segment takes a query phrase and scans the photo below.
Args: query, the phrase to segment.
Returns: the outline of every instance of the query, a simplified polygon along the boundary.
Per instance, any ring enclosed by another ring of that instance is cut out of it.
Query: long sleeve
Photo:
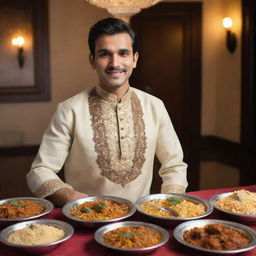
[[[166,109],[162,103],[162,114],[160,122],[158,137],[157,139],[156,154],[161,164],[161,167],[159,171],[159,175],[161,176],[163,182],[161,188],[161,193],[167,193],[176,192],[180,193],[184,192],[188,184],[187,182],[186,175],[187,164],[183,162],[183,152],[178,138],[174,129],[171,121]]]
[[[43,136],[42,142],[37,155],[33,163],[30,171],[27,175],[27,180],[28,186],[32,192],[38,197],[44,197],[48,196],[52,194],[56,191],[62,188],[67,187],[71,187],[60,179],[57,174],[61,169],[68,155],[72,140],[72,113],[66,113],[62,108],[61,103],[57,109],[53,117],[49,126],[45,132]]]

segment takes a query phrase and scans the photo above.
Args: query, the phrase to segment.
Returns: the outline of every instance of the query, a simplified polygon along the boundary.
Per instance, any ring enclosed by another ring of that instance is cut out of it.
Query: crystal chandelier
[[[140,12],[141,10],[142,9],[147,8],[161,1],[162,0],[85,0],[87,1],[91,4],[92,4],[98,7],[107,9],[108,12],[115,17],[127,21],[125,22],[129,22],[130,17]]]

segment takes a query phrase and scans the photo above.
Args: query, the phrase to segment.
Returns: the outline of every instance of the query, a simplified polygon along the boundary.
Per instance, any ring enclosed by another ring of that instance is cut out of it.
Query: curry
[[[44,212],[45,208],[43,206],[36,202],[28,200],[11,200],[1,205],[0,206],[0,218],[3,219],[8,219],[25,218],[38,215]]]
[[[103,238],[104,242],[111,246],[118,248],[143,248],[150,247],[157,244],[161,242],[162,238],[161,234],[158,232],[152,229],[141,226],[135,227],[131,227],[128,226],[124,227],[120,227],[110,231],[105,234],[104,234]]]
[[[112,200],[93,200],[95,201],[91,201],[85,202],[75,207],[70,210],[70,215],[76,218],[87,220],[105,220],[114,219],[125,216],[126,215],[130,212],[130,207],[128,204],[124,203],[117,202]]]

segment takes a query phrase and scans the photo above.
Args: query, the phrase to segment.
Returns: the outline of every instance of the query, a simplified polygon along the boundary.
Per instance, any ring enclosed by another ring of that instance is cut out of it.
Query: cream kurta
[[[153,96],[131,87],[118,104],[115,96],[97,87],[96,89],[85,91],[59,104],[50,124],[45,133],[38,153],[27,176],[28,187],[37,197],[45,197],[50,195],[61,188],[71,186],[76,190],[91,195],[111,195],[123,197],[134,201],[149,193],[152,180],[154,155],[156,154],[161,163],[159,174],[163,181],[161,193],[174,192],[184,192],[187,186],[186,173],[187,166],[183,161],[182,149],[167,112],[162,101]],[[64,166],[66,184],[59,178],[57,174]]]

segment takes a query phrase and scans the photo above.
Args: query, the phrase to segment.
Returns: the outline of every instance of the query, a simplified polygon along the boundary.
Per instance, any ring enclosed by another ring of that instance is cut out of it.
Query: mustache
[[[121,72],[125,72],[128,70],[126,68],[114,67],[110,67],[106,69],[106,72],[110,72],[114,71]]]

